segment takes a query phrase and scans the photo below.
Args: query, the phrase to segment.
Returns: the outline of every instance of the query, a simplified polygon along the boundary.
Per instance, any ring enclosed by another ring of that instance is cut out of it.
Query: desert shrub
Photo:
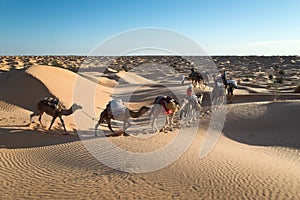
[[[294,91],[296,93],[300,93],[300,82],[296,87]]]
[[[279,73],[280,75],[284,75],[285,74],[284,70],[280,70]]]
[[[51,61],[51,66],[60,67],[61,67],[61,64],[58,63],[56,59],[55,59]]]
[[[272,80],[274,76],[272,74],[268,76],[270,80]]]
[[[282,84],[283,82],[283,77],[277,77],[276,79],[276,83]]]

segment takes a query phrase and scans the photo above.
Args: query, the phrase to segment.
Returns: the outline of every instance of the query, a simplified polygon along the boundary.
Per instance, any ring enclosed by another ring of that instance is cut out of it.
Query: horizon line
[[[163,54],[145,54],[127,55],[97,55],[79,54],[0,54],[0,56],[74,56],[93,57],[119,57],[117,56],[121,57],[140,56],[182,56],[197,56],[201,57],[222,56],[229,56],[244,57],[242,56],[250,57],[254,57],[252,56],[259,57],[274,57],[278,56],[291,57],[296,57],[300,56],[300,55],[291,54],[291,55],[282,54],[266,55],[250,54],[246,55],[230,54],[224,54],[198,55],[181,55]]]

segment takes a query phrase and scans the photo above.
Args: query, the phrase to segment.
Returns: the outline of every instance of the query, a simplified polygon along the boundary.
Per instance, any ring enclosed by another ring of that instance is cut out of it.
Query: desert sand
[[[232,104],[226,105],[226,118],[222,134],[211,152],[200,160],[199,150],[205,139],[211,116],[207,89],[195,91],[204,93],[203,109],[196,136],[189,147],[180,158],[163,169],[146,173],[130,173],[110,168],[95,158],[84,145],[88,143],[94,144],[107,138],[119,148],[134,152],[151,152],[161,148],[171,142],[179,133],[179,129],[155,134],[148,132],[147,115],[132,121],[135,126],[129,128],[131,136],[103,137],[94,137],[94,130],[79,130],[78,124],[96,124],[96,119],[110,99],[122,97],[126,105],[133,110],[145,105],[150,107],[155,97],[162,94],[172,94],[166,87],[159,87],[159,83],[177,90],[187,87],[188,81],[182,87],[179,74],[171,74],[160,82],[156,80],[157,74],[143,76],[143,72],[126,71],[109,69],[107,74],[98,74],[92,70],[84,70],[78,74],[64,68],[42,65],[42,59],[28,58],[27,63],[33,62],[30,66],[16,68],[20,63],[13,67],[6,64],[2,66],[0,76],[0,172],[0,199],[71,199],[166,199],[300,199],[300,193],[300,136],[299,131],[300,95],[283,89],[275,95],[267,85],[265,87],[258,84],[259,79],[243,81],[243,73],[234,74],[234,70],[230,72],[232,78],[241,79],[240,88],[236,90]],[[40,126],[36,116],[31,124],[28,117],[35,109],[37,102],[45,97],[57,97],[68,109],[74,101],[74,86],[79,83],[84,89],[93,88],[93,107],[96,111],[90,110],[88,105],[82,105],[84,109],[64,118],[68,134],[64,133],[61,123],[57,119],[51,131],[47,129],[52,118],[43,114],[43,121],[46,127]],[[74,66],[82,61],[82,58],[72,57],[66,63],[73,62]],[[105,123],[99,127],[106,134],[111,134]],[[291,75],[299,73],[299,69],[291,68]],[[132,91],[130,99],[124,98]],[[76,121],[76,116],[81,117],[80,122]],[[86,131],[79,137],[80,131]],[[179,134],[191,134],[187,131]],[[297,87],[294,82],[292,88]],[[265,72],[263,77],[269,75]],[[17,60],[25,60],[18,57]],[[1,63],[7,63],[7,59]]]

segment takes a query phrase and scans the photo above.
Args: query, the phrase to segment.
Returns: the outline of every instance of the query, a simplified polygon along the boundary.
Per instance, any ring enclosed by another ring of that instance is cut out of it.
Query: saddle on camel
[[[173,102],[177,105],[179,105],[179,104],[173,97],[167,96],[159,96],[155,98],[154,104],[157,104],[162,105],[163,109],[164,107],[164,114],[167,115],[172,114],[174,109],[175,108],[169,107],[175,104],[171,104],[169,103]]]
[[[126,111],[126,107],[123,102],[123,101],[119,99],[117,100],[112,100],[108,103],[106,107],[108,114],[108,116],[112,118],[112,117],[117,119],[119,115],[125,113]]]
[[[45,97],[42,101],[43,103],[48,105],[54,109],[57,109],[59,105],[59,100],[56,98],[49,97]]]

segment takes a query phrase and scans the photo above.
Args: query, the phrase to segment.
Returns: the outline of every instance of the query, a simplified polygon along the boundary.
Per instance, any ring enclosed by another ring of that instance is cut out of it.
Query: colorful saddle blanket
[[[164,107],[165,113],[166,114],[171,114],[175,108],[173,108],[174,104],[168,104],[168,103],[173,102],[175,102],[175,104],[179,104],[178,103],[173,97],[167,96],[160,96],[156,97],[156,98],[154,102],[154,104],[158,104],[162,105],[163,109]]]

